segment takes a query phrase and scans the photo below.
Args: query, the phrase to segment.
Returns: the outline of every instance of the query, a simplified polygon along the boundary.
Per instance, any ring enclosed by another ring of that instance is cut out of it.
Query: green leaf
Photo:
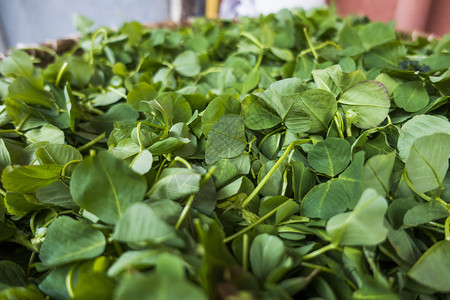
[[[244,122],[246,127],[253,130],[258,130],[271,128],[281,123],[280,117],[260,98],[252,94],[245,97],[242,103],[242,108],[244,115]]]
[[[0,72],[5,76],[11,76],[13,75],[27,77],[32,75],[33,71],[33,64],[32,60],[29,55],[25,51],[17,50],[13,52],[3,60],[1,61],[0,68]]]
[[[34,196],[28,194],[11,192],[7,192],[4,200],[7,210],[11,215],[22,216],[26,215],[30,212],[39,210],[45,207],[38,202]]]
[[[132,268],[135,269],[150,267],[155,265],[158,257],[161,253],[161,250],[155,249],[151,249],[147,250],[132,250],[124,252],[110,267],[107,272],[108,276],[115,277],[127,271]]]
[[[39,128],[31,130],[27,132],[27,139],[28,139],[30,143],[44,142],[48,142],[52,144],[64,144],[65,140],[64,132],[55,126],[54,126],[50,124],[47,124]]]
[[[24,286],[28,285],[28,282],[27,277],[25,272],[20,266],[15,263],[11,261],[5,260],[1,260],[0,263],[0,284],[4,284],[10,286]]]
[[[308,153],[308,162],[317,172],[325,174],[329,176],[334,177],[345,169],[350,161],[350,152],[351,148],[349,143],[345,140],[340,138],[327,138],[326,140],[316,143]]]
[[[311,74],[313,70],[315,65],[314,61],[310,58],[306,56],[301,56],[297,63],[296,63],[294,72],[293,76],[302,79],[307,81],[310,77],[311,79]]]
[[[148,194],[149,199],[154,200],[159,200],[163,199],[172,200],[177,200],[181,198],[195,193],[199,191],[200,185],[201,175],[197,172],[195,170],[183,168],[167,168],[162,171],[160,179],[152,186]]]
[[[189,104],[183,96],[177,93],[173,92],[166,92],[158,95],[156,99],[151,101],[147,102],[150,106],[161,113],[163,120],[167,127],[179,122],[188,122],[192,116],[192,112],[191,108]]]
[[[352,110],[356,113],[357,117],[356,121],[354,122],[355,126],[364,129],[372,128],[377,126],[387,117],[390,106],[390,100],[386,89],[383,84],[375,81],[363,81],[350,88],[342,95],[338,101],[344,111]]]
[[[73,299],[78,300],[89,299],[106,300],[111,299],[115,286],[115,282],[109,277],[105,273],[101,272],[90,271],[81,273],[73,291],[74,296]]]
[[[85,16],[78,14],[74,14],[72,19],[75,27],[77,31],[81,33],[81,34],[85,34],[89,33],[91,29],[94,24],[94,21],[90,19]]]
[[[55,164],[64,165],[69,162],[72,161],[82,160],[83,158],[79,150],[69,145],[61,144],[53,144],[53,143],[45,146],[36,150],[36,155],[42,164]]]
[[[225,114],[235,114],[239,115],[241,110],[241,106],[240,101],[230,96],[225,95],[221,95],[213,99],[209,104],[205,110],[202,117],[202,124],[201,129],[203,133],[207,138],[212,125],[215,123]]]
[[[173,63],[175,69],[180,75],[188,77],[193,77],[199,74],[201,69],[197,55],[194,52],[190,51],[185,51],[176,57]]]
[[[417,138],[439,132],[444,133],[450,133],[450,124],[447,120],[437,116],[429,115],[418,115],[405,122],[399,131],[399,135],[397,147],[399,152],[399,157],[405,162],[408,157],[412,145]]]
[[[140,299],[144,300],[161,299],[168,299],[203,300],[208,299],[204,292],[199,287],[184,279],[180,280],[180,279],[170,277],[166,275],[162,276],[157,273],[151,273],[149,274],[138,274],[126,277],[120,282],[114,293],[114,299]]]
[[[364,152],[360,151],[354,155],[353,159],[350,165],[340,174],[338,178],[338,182],[343,188],[347,194],[349,202],[347,206],[351,209],[353,209],[357,203],[361,195],[363,187],[362,186],[362,180],[364,157]]]
[[[45,90],[41,82],[36,81],[32,81],[31,79],[20,77],[15,80],[9,85],[8,90],[8,97],[19,100],[27,104],[34,105],[39,105],[50,108],[55,106],[55,101],[51,93]]]
[[[264,233],[259,235],[255,237],[251,245],[250,250],[250,264],[252,268],[253,272],[259,279],[263,280],[269,276],[272,272],[276,271],[276,268],[280,266],[287,258],[285,251],[285,247],[282,241],[278,237]]]
[[[47,230],[44,242],[40,248],[39,257],[44,265],[49,266],[56,266],[65,264],[70,262],[93,258],[102,254],[105,248],[106,242],[102,232],[91,228],[87,225],[65,216],[60,216],[51,224]]]
[[[60,173],[62,169],[62,166],[53,164],[48,164],[46,165],[18,166],[7,166],[2,173],[2,180],[3,186],[7,191],[34,194],[36,190],[46,186],[60,179]]]
[[[145,194],[147,189],[147,184],[145,179],[130,169],[126,163],[116,158],[104,150],[97,155],[86,158],[77,166],[72,175],[70,189],[73,200],[81,207],[94,214],[106,223],[115,224],[122,216],[127,207],[133,203],[143,200]]]
[[[332,179],[315,186],[307,193],[302,202],[302,214],[309,217],[327,219],[346,210],[348,205],[348,199],[347,194],[342,185],[338,180]]]
[[[80,207],[73,201],[70,192],[70,187],[66,184],[61,181],[56,181],[44,187],[37,190],[36,195],[37,200],[41,203],[54,205],[63,207],[71,209],[76,209]]]
[[[388,43],[377,46],[373,48],[369,51],[364,54],[363,60],[364,66],[368,69],[372,69],[385,67],[389,67],[396,68],[400,62],[404,60],[406,56],[406,48],[403,44],[398,41],[393,41]]]
[[[128,41],[131,45],[136,46],[138,46],[141,40],[143,33],[143,28],[142,24],[136,21],[130,21],[132,22],[128,22],[123,26],[122,31],[124,33],[128,36]]]
[[[284,165],[280,165],[270,177],[263,187],[260,189],[260,194],[264,196],[276,196],[281,194],[283,185],[283,174],[285,167]],[[275,164],[276,162],[275,160],[271,160],[264,164],[261,168],[258,173],[258,185],[261,181],[267,174]]]
[[[147,150],[143,150],[143,151],[137,154],[133,160],[131,166],[132,170],[141,175],[143,175],[149,172],[152,166],[153,161],[153,157],[151,152]]]
[[[206,145],[205,157],[206,163],[210,164],[222,158],[233,158],[243,153],[247,145],[247,142],[245,134],[245,128],[243,119],[237,115],[227,114],[229,115],[223,115],[217,122],[213,124],[209,133]]]
[[[135,203],[126,210],[122,218],[118,223],[114,231],[113,238],[118,241],[131,243],[150,242],[157,244],[167,241],[177,236],[174,228],[161,220],[151,207],[143,203]]]
[[[366,50],[370,49],[375,46],[383,44],[392,40],[395,40],[396,38],[395,32],[392,26],[379,22],[371,22],[361,26],[358,33],[363,45]]]
[[[394,151],[388,154],[384,154],[376,155],[367,160],[363,168],[362,177],[362,183],[363,189],[370,188],[374,189],[379,195],[387,196],[391,188],[391,182],[392,184],[391,176],[394,165],[396,155]]]
[[[439,204],[434,202],[430,204],[426,203],[419,204],[413,207],[406,211],[403,217],[403,225],[409,227],[414,227],[444,218],[448,216],[448,212]]]
[[[108,90],[104,93],[98,95],[92,100],[92,104],[94,107],[99,106],[104,106],[116,103],[118,101],[124,96],[121,96],[127,92],[124,88],[120,88],[112,90],[109,90],[109,87]]]
[[[129,92],[127,96],[127,103],[134,109],[138,111],[149,111],[149,106],[142,101],[150,101],[156,98],[158,94],[156,90],[152,86],[145,82],[141,82],[133,86],[133,87]]]
[[[420,81],[411,81],[399,85],[394,89],[393,95],[396,106],[403,108],[406,112],[415,112],[422,109],[427,105],[429,101],[429,97],[427,92],[422,82]]]
[[[450,156],[450,147],[447,146],[450,144],[450,134],[440,133],[435,133],[433,134],[417,138],[413,143],[405,165],[406,171],[409,179],[419,193],[424,193],[439,187],[442,183],[448,168],[448,160]]]
[[[384,197],[378,195],[376,191],[372,189],[366,189],[362,194],[360,199],[355,207],[353,211],[336,215],[329,219],[326,226],[326,230],[333,243],[341,245],[364,245],[368,246],[380,244],[387,236],[388,230],[384,225],[384,218],[387,208],[387,203]]]
[[[93,66],[87,62],[76,56],[72,56],[68,61],[68,65],[67,70],[69,73],[71,78],[70,81],[71,86],[73,86],[81,88],[85,86],[91,79],[95,71]]]
[[[6,145],[4,140],[2,139],[0,139],[0,169],[2,172],[4,168],[12,164],[11,160],[11,156]]]
[[[291,161],[292,173],[292,178],[294,195],[296,200],[298,201],[303,198],[306,194],[315,184],[315,178],[313,174],[302,162],[298,161]]]
[[[446,293],[450,292],[450,274],[447,269],[450,265],[450,241],[446,240],[443,240],[438,242],[428,249],[408,272],[408,276],[421,284],[438,291]]]
[[[299,104],[302,109],[310,116],[312,122],[311,127],[307,132],[314,133],[319,132],[327,129],[337,109],[337,103],[334,96],[330,93],[324,90],[316,89],[310,89],[300,94],[292,95],[294,101]]]

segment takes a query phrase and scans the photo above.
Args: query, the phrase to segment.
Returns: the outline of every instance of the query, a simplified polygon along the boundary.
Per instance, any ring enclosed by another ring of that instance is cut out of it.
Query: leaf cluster
[[[54,62],[43,68],[37,66],[38,59],[18,49],[0,63],[0,299],[261,299],[448,299],[450,288],[450,177],[448,173],[450,130],[448,115],[450,92],[450,35],[431,41],[420,37],[414,40],[399,36],[391,25],[351,16],[342,20],[332,9],[323,8],[310,11],[296,10],[236,21],[196,19],[191,26],[172,30],[148,28],[136,22],[126,22],[118,30],[102,27],[92,31],[92,20],[77,15],[74,19],[81,38],[73,49],[60,55],[53,53]]]

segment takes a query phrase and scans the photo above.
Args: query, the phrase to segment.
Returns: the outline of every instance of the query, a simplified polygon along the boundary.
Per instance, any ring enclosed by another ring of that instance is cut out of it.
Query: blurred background
[[[180,20],[196,16],[206,16],[210,18],[233,18],[241,16],[256,16],[278,11],[283,8],[302,7],[306,9],[324,5],[329,5],[331,0],[181,0],[55,0],[0,0],[0,53],[4,53],[9,48],[43,43],[52,40],[74,36],[75,30],[72,20],[74,13],[83,15],[94,20],[96,27],[102,25],[119,27],[124,21],[137,21],[148,24],[167,21],[179,22]],[[366,15],[372,20],[386,22],[396,20],[397,29],[406,32],[417,32],[440,36],[450,31],[450,0],[334,0],[339,14],[345,16],[349,14]]]

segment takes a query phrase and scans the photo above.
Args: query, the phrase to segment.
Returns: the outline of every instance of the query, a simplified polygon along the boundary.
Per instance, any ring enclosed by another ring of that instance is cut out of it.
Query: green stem
[[[450,216],[448,216],[445,221],[445,226],[444,224],[445,228],[444,230],[445,232],[445,239],[448,241],[450,241]]]
[[[39,249],[26,238],[24,234],[20,233],[18,234],[17,234],[12,238],[6,239],[5,241],[13,242],[21,245],[25,247],[29,250],[35,252],[39,252]]]
[[[59,86],[60,81],[64,73],[68,66],[68,62],[64,62],[59,71],[56,79],[55,85],[58,86]]]
[[[335,47],[339,50],[342,50],[342,48],[337,44],[331,41],[327,41],[323,43],[313,49],[318,50],[325,47],[329,45],[331,45]],[[296,59],[298,60],[300,57],[311,52],[312,52],[312,48],[301,51],[299,54],[298,54]]]
[[[192,169],[192,167],[184,158],[177,156],[173,159],[173,162],[177,161],[181,163],[186,166],[187,169]]]
[[[242,252],[243,258],[243,270],[246,271],[248,270],[248,266],[249,244],[249,239],[248,234],[244,234],[243,237],[243,254]]]
[[[63,169],[61,171],[61,176],[63,179],[66,178],[66,174],[65,176],[66,170],[68,167],[69,166],[73,164],[81,162],[81,160],[73,160],[68,162],[63,166]]]
[[[280,127],[276,129],[264,136],[262,140],[260,142],[258,146],[258,148],[261,148],[262,144],[271,136],[276,133],[285,129],[284,127]]]
[[[333,250],[338,248],[337,244],[331,243],[327,245],[312,252],[307,254],[302,257],[302,260],[309,260],[314,258],[328,251]]]
[[[98,142],[106,136],[106,132],[103,132],[103,133],[91,141],[84,145],[77,148],[80,152],[89,148]]]
[[[94,61],[94,41],[98,34],[103,33],[105,39],[107,39],[107,33],[106,29],[102,28],[100,28],[93,34],[91,40],[90,57],[90,64],[93,65]]]
[[[247,198],[243,201],[242,206],[242,208],[245,208],[258,193],[263,187],[278,168],[283,162],[284,160],[289,154],[293,148],[297,145],[310,142],[310,138],[306,139],[294,141],[290,143],[285,151],[277,161],[256,187]]]
[[[283,182],[281,195],[284,196],[285,196],[288,184],[288,177],[287,179],[288,168],[286,168],[283,173]]]
[[[74,272],[77,266],[77,263],[75,263],[69,270],[69,271],[66,276],[65,281],[66,288],[70,298],[74,298],[74,293],[72,284],[72,280]]]
[[[195,198],[195,194],[191,194],[193,195],[190,195],[185,206],[184,207],[175,226],[175,229],[178,230],[182,224],[187,215],[188,212],[192,205]]]
[[[262,50],[261,53],[258,55],[258,59],[254,67],[254,70],[257,70],[260,66],[263,58],[263,54],[264,54]]]
[[[319,57],[316,51],[316,50],[313,46],[310,40],[309,35],[307,31],[307,29],[308,28],[304,27],[303,30],[308,44],[313,54],[315,59],[317,60]]]
[[[208,181],[211,176],[213,176],[214,173],[217,168],[217,167],[213,165],[213,166],[209,168],[207,172],[204,176],[200,184],[200,186],[202,186]]]
[[[144,148],[141,138],[141,128],[142,122],[138,122],[137,127],[137,137],[140,149],[140,153],[141,152],[145,149]]]
[[[342,124],[342,119],[343,118],[339,119],[338,115],[340,116],[339,112],[337,112],[334,117],[335,118],[333,118],[336,125],[337,131],[338,129],[339,136],[343,139],[345,139],[341,126]],[[350,132],[350,137],[351,135],[351,130]],[[348,136],[348,131],[347,134]]]
[[[274,214],[275,214],[278,209],[286,202],[284,202],[263,216],[255,222],[246,227],[232,235],[227,237],[222,241],[225,243],[227,243],[240,236],[246,233],[256,226],[260,224],[266,220]]]
[[[427,202],[432,201],[432,198],[424,194],[417,191],[409,179],[407,175],[406,168],[404,168],[403,176],[405,181],[410,189],[416,194],[422,198],[423,199],[427,201]]]
[[[141,123],[148,126],[159,129],[165,129],[166,127],[164,126],[151,123],[143,121],[139,122]]]
[[[0,193],[4,198],[6,195],[6,191],[0,188]]]

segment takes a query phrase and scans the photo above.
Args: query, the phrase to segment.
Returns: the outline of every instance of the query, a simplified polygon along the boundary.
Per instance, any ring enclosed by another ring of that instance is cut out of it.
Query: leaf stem
[[[59,71],[56,79],[55,84],[57,86],[59,86],[60,81],[64,73],[67,68],[68,64],[68,62],[64,62]]]
[[[285,129],[284,127],[280,127],[272,131],[263,137],[258,146],[258,148],[261,148],[262,144],[271,136],[276,133]]]
[[[33,252],[39,252],[39,249],[26,238],[25,234],[21,233],[17,233],[13,238],[6,239],[5,241],[13,242],[16,243],[25,247],[29,250]]]
[[[98,142],[106,136],[106,132],[103,132],[103,133],[91,141],[84,145],[77,148],[80,152],[87,149],[92,146]]]
[[[140,149],[140,153],[141,152],[145,149],[144,148],[141,138],[141,128],[142,122],[138,122],[137,127],[137,137]]]
[[[263,187],[278,168],[283,162],[284,160],[289,154],[293,148],[297,145],[310,142],[311,141],[308,137],[308,139],[297,140],[290,143],[287,148],[284,152],[269,171],[251,193],[243,202],[242,204],[242,208],[245,208],[258,193]]]
[[[182,224],[187,215],[188,212],[192,205],[195,198],[195,194],[191,194],[188,199],[186,204],[183,209],[175,226],[175,229],[178,230]]]
[[[249,238],[247,233],[243,235],[243,254],[242,252],[243,258],[243,270],[246,271],[248,270],[248,266],[249,244]]]
[[[172,160],[173,162],[177,161],[181,163],[186,166],[187,169],[192,169],[192,167],[189,163],[188,161],[187,161],[183,158],[179,156],[177,156]]]
[[[223,241],[225,243],[227,243],[251,230],[253,228],[266,220],[275,213],[279,208],[283,206],[286,201],[281,204],[263,216],[253,223],[239,231],[230,236],[226,237]]]
[[[409,179],[407,175],[406,168],[404,168],[403,174],[405,182],[406,182],[408,186],[412,191],[423,199],[427,201],[428,202],[432,201],[432,198],[424,194],[417,191]]]
[[[307,254],[302,257],[302,260],[309,260],[314,258],[328,251],[333,250],[338,248],[337,244],[331,243],[327,245],[312,252]]]
[[[73,299],[74,297],[74,293],[72,284],[72,280],[74,272],[77,266],[77,263],[75,263],[69,270],[69,271],[66,276],[65,281],[66,288],[70,298]]]
[[[313,54],[315,59],[317,60],[319,57],[316,51],[316,50],[313,46],[310,40],[309,35],[307,31],[307,29],[308,28],[304,27],[303,30],[308,44]]]
[[[450,241],[450,216],[448,216],[445,221],[445,226],[444,224],[445,228],[444,230],[445,232],[445,239],[448,241]]]
[[[139,122],[141,123],[148,126],[159,129],[165,129],[166,127],[164,126],[151,123],[144,121]]]
[[[338,111],[336,113],[333,118],[336,125],[337,131],[338,129],[338,133],[340,137],[340,138],[345,139],[342,129],[343,121],[341,116]],[[351,130],[350,132],[350,137],[351,135]],[[348,136],[348,132],[347,130],[347,134]]]
[[[90,65],[93,65],[94,61],[94,41],[98,34],[103,33],[105,39],[107,39],[107,32],[104,28],[100,28],[92,35],[91,40],[90,56],[90,60],[89,61]]]
[[[61,171],[61,176],[63,179],[66,178],[66,174],[65,176],[66,170],[68,167],[69,166],[73,164],[81,162],[81,160],[73,160],[68,162],[63,166],[63,167]]]
[[[263,58],[263,54],[264,54],[262,50],[261,53],[258,55],[258,59],[254,67],[254,70],[257,70],[260,66]]]

